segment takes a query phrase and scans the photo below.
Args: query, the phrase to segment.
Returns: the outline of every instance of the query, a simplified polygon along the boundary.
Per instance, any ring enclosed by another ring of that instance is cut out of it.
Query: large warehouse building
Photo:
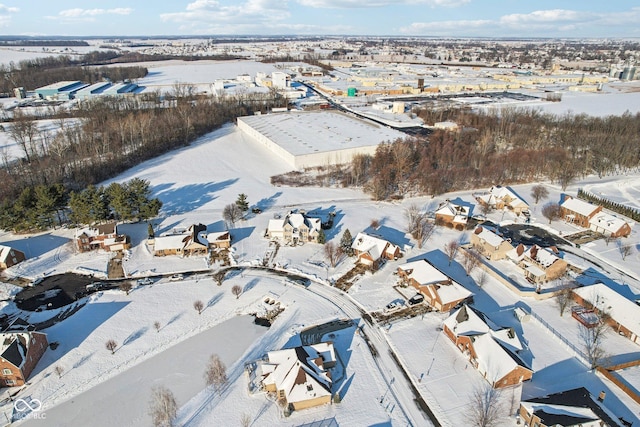
[[[295,169],[350,162],[355,154],[374,154],[377,146],[383,142],[390,142],[400,138],[405,138],[406,134],[378,124],[335,111],[311,111],[301,112],[278,113],[237,118],[239,128],[285,160]]]

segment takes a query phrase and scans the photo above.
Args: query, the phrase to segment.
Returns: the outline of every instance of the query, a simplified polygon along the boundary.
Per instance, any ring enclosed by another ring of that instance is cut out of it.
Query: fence
[[[565,338],[547,322],[541,317],[530,309],[529,314],[563,343],[573,352],[577,359],[589,368],[591,368],[591,364],[588,357],[580,349],[570,342]]]

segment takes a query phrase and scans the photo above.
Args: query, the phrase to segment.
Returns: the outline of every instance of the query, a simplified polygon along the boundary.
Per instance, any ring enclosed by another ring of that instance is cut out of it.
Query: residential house
[[[465,304],[457,310],[443,322],[443,332],[468,359],[472,364],[494,388],[501,388],[519,384],[532,378],[533,371],[520,357],[517,353],[523,350],[523,346],[513,328],[499,327],[484,315]]]
[[[302,213],[289,213],[283,218],[270,220],[267,228],[266,237],[272,239],[279,239],[285,244],[295,245],[310,242],[317,242],[321,231],[321,219],[309,217]]]
[[[227,249],[231,247],[231,239],[229,231],[225,231],[221,232],[215,232],[206,234],[206,241],[208,242],[208,246],[210,250],[219,249]]]
[[[361,264],[369,267],[373,270],[377,270],[386,260],[394,260],[402,256],[401,251],[399,247],[381,238],[360,232],[353,241],[352,248],[357,258],[357,262]]]
[[[556,279],[563,276],[566,272],[568,264],[558,256],[559,253],[555,247],[548,248],[544,248],[534,245],[526,249],[524,245],[520,244],[517,247],[507,253],[507,257],[523,269],[526,279],[532,283],[538,284]]]
[[[598,283],[591,285],[573,289],[573,298],[579,305],[592,310],[597,313],[606,313],[607,323],[613,327],[619,335],[623,335],[635,343],[640,344],[640,306],[602,283]]]
[[[324,342],[317,344],[267,352],[266,361],[259,365],[257,372],[261,380],[261,385],[265,391],[275,393],[278,400],[290,411],[304,409],[330,403],[332,396],[332,381],[330,369],[335,366],[336,356],[332,342]]]
[[[46,334],[34,331],[32,332],[9,332],[0,334],[0,340],[1,344],[0,353],[0,386],[19,386],[24,385],[31,373],[46,350],[48,345]]]
[[[455,204],[447,199],[447,200],[439,205],[435,212],[435,217],[436,223],[448,226],[459,230],[463,230],[466,228],[471,209],[467,206]]]
[[[629,236],[631,232],[631,227],[626,221],[613,215],[603,212],[599,212],[589,220],[589,228],[594,231],[602,234],[608,237],[616,238]]]
[[[17,264],[25,260],[26,258],[23,252],[8,246],[0,245],[0,269],[5,269]]]
[[[112,221],[98,226],[84,228],[76,231],[75,239],[77,247],[80,252],[85,252],[98,249],[110,251],[121,251],[131,248],[130,240],[128,235],[118,234],[116,221]]]
[[[560,204],[561,216],[566,221],[580,226],[586,228],[590,228],[590,220],[597,214],[602,211],[602,206],[595,205],[566,195],[564,201]]]
[[[476,199],[479,204],[490,207],[491,208],[500,210],[505,209],[512,211],[518,215],[529,210],[529,205],[512,190],[508,187],[498,186],[492,186],[487,193],[477,196]]]
[[[424,296],[426,302],[437,311],[444,312],[452,309],[459,304],[470,299],[474,294],[441,272],[427,261],[425,259],[407,263],[398,267],[398,276],[407,284],[413,287]]]
[[[487,259],[492,261],[497,260],[504,259],[509,251],[513,250],[513,247],[510,242],[504,239],[485,227],[480,226],[476,228],[471,236],[470,241],[473,248],[479,253],[486,257]]]
[[[209,244],[206,238],[206,226],[202,224],[193,224],[188,229],[181,233],[160,236],[153,239],[153,248],[155,256],[177,255],[182,256],[203,255],[208,253],[209,248]]]
[[[604,398],[596,400],[586,388],[581,387],[574,389],[568,390],[522,401],[518,413],[525,425],[543,427],[567,426],[598,427],[602,426],[619,427],[631,424],[625,424],[603,404]]]

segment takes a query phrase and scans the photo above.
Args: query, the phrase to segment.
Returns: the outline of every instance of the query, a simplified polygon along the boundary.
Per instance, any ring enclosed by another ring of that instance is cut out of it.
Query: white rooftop
[[[300,155],[377,145],[383,142],[390,142],[407,136],[402,132],[339,112],[333,111],[317,111],[305,112],[293,111],[291,112],[242,117],[238,118],[288,152],[296,156]]]
[[[478,232],[474,232],[478,238],[484,241],[491,246],[498,247],[505,240],[493,232],[483,227],[477,227],[482,231]]]
[[[614,233],[618,231],[625,225],[626,221],[622,219],[607,213],[602,212],[597,214],[589,220],[589,224],[603,229],[610,233]]]
[[[593,204],[574,198],[568,198],[560,205],[566,209],[572,211],[584,216],[589,216],[599,207]]]
[[[584,299],[592,304],[596,309],[606,311],[612,319],[624,326],[636,335],[640,335],[640,306],[629,300],[602,283],[592,285],[578,288],[573,291]]]

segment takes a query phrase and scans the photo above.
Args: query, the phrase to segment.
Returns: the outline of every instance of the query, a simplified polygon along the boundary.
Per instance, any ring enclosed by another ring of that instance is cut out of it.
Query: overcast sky
[[[583,0],[509,0],[240,0],[236,1],[220,0],[102,0],[0,0],[0,35],[69,35],[73,36],[142,35],[246,35],[254,34],[271,35],[311,34],[324,35],[370,35],[480,37],[624,37],[640,37],[640,3],[636,0],[613,0],[605,1]]]

